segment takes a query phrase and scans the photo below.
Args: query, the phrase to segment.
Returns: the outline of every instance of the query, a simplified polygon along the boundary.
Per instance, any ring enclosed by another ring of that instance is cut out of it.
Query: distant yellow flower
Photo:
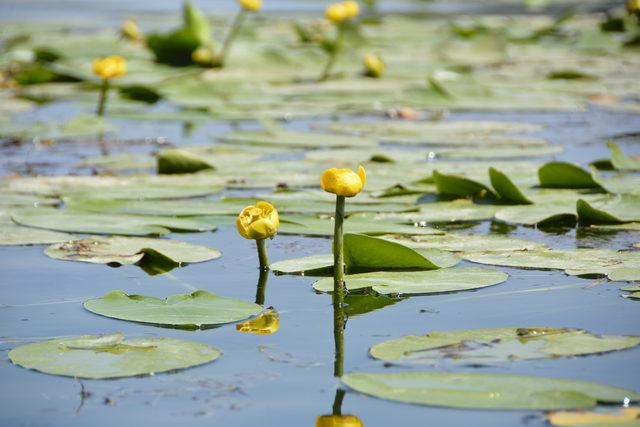
[[[352,197],[361,192],[366,182],[366,174],[363,167],[359,165],[357,173],[349,169],[342,169],[332,168],[324,171],[320,181],[322,189],[327,192],[335,194],[339,196]]]
[[[192,58],[193,62],[199,65],[206,66],[211,66],[215,61],[215,54],[211,48],[202,46],[192,52]]]
[[[353,18],[359,15],[359,6],[357,2],[352,0],[348,0],[343,2],[343,4],[347,12],[347,18]]]
[[[120,56],[115,55],[97,59],[93,64],[93,73],[105,80],[108,80],[122,76],[127,73],[127,65],[125,59]]]
[[[122,36],[130,40],[135,41],[140,41],[142,38],[141,32],[135,20],[127,20],[122,24],[121,28],[121,32]]]
[[[625,408],[615,412],[568,411],[549,412],[546,416],[547,420],[554,426],[574,426],[614,424],[620,424],[632,422],[640,417],[640,408]]]
[[[353,415],[325,415],[317,417],[316,422],[316,427],[362,427],[364,426],[361,420],[357,417]]]
[[[332,23],[339,24],[349,18],[349,12],[347,8],[344,3],[335,3],[328,6],[325,11],[325,15],[326,19],[332,22]]]
[[[272,334],[278,331],[280,322],[279,315],[277,311],[273,309],[269,309],[257,317],[248,321],[243,322],[236,325],[236,330],[240,332],[258,334],[264,335],[268,334]]]
[[[244,9],[248,11],[255,12],[261,9],[262,4],[262,0],[238,0],[240,4]]]
[[[363,61],[365,68],[365,75],[371,77],[375,78],[379,78],[383,74],[386,67],[385,64],[379,56],[373,53],[369,53],[364,57]]]
[[[635,13],[640,12],[640,0],[628,0],[627,5],[627,9],[629,13]]]
[[[248,206],[244,208],[237,218],[236,223],[237,229],[240,235],[246,239],[261,240],[274,237],[279,226],[279,216],[277,210],[270,204],[264,201],[258,201],[255,206]]]

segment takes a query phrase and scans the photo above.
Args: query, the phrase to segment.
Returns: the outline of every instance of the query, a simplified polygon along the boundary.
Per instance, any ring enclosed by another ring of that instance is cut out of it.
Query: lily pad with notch
[[[145,338],[125,339],[123,334],[117,333],[112,335],[98,336],[86,336],[58,339],[29,344],[15,348],[9,352],[9,358],[16,365],[50,374],[92,379],[106,379],[148,375],[192,367],[213,361],[222,355],[220,351],[204,343],[187,340],[168,338]]]

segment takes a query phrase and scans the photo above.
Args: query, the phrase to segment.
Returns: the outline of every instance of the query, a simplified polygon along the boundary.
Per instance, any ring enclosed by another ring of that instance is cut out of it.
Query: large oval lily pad
[[[216,259],[222,255],[219,250],[175,240],[127,237],[93,237],[85,239],[71,241],[50,246],[45,250],[45,254],[53,258],[65,260],[107,264],[118,264],[125,265],[138,263],[146,257],[154,258],[160,257],[166,262],[178,265],[185,263],[196,263]]]
[[[578,329],[559,328],[521,327],[515,328],[481,329],[454,331],[435,331],[422,336],[408,336],[383,342],[373,346],[370,350],[371,356],[389,362],[415,364],[436,364],[443,359],[450,361],[473,365],[531,359],[549,358],[595,354],[631,348],[640,344],[640,337],[622,336],[608,336],[594,335]]]
[[[347,290],[354,290],[370,288],[380,294],[426,294],[461,291],[481,288],[501,283],[508,279],[508,275],[500,270],[487,268],[465,267],[458,268],[447,268],[435,270],[395,272],[383,271],[350,275],[345,276]],[[333,292],[333,278],[324,278],[312,284],[316,290],[324,292]]]
[[[620,194],[590,201],[579,199],[577,202],[576,208],[579,221],[586,224],[612,224],[637,221],[640,221],[640,195],[630,194]]]
[[[401,236],[384,236],[385,239],[398,242],[415,249],[422,248],[433,248],[447,251],[460,252],[495,251],[522,250],[541,249],[546,248],[544,244],[532,241],[500,235],[463,234],[461,233],[448,233],[444,235],[403,237]]]
[[[149,338],[125,339],[121,333],[104,336],[83,336],[72,338],[57,339],[20,346],[9,352],[9,358],[16,365],[50,374],[95,379],[116,378],[152,374],[186,368],[206,363],[215,360],[221,355],[220,351],[206,344],[187,340],[167,338]]]
[[[400,402],[457,408],[515,410],[544,410],[577,409],[593,407],[599,402],[621,404],[626,398],[637,402],[640,398],[640,394],[630,390],[583,381],[545,377],[516,375],[413,371],[409,372],[375,374],[371,373],[351,373],[342,377],[342,382],[354,390],[380,398]]]
[[[137,215],[104,214],[76,211],[41,208],[41,209],[26,210],[15,212],[11,219],[20,224],[32,227],[61,231],[94,234],[111,234],[135,236],[158,235],[168,234],[171,230],[184,231],[214,231],[217,227],[205,221],[195,219]]]
[[[263,309],[260,305],[247,301],[219,296],[207,291],[201,290],[188,294],[177,294],[164,299],[141,295],[129,295],[121,291],[111,291],[101,298],[88,300],[83,304],[86,309],[97,314],[118,319],[170,327],[176,327],[188,329],[205,328],[243,320],[260,313]]]

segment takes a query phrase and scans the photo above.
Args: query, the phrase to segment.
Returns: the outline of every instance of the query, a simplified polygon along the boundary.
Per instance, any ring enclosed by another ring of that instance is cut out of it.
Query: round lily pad
[[[369,288],[380,294],[425,294],[460,291],[481,288],[501,283],[508,279],[508,275],[500,270],[488,268],[466,267],[459,268],[445,268],[436,270],[418,271],[403,271],[399,272],[385,271],[348,275],[344,278],[348,290],[353,290]],[[333,291],[333,278],[323,278],[312,285],[318,291],[327,292]]]
[[[121,291],[111,291],[101,298],[88,300],[84,303],[84,307],[91,312],[104,316],[118,319],[169,327],[176,327],[188,329],[208,328],[228,323],[244,320],[261,312],[263,307],[248,301],[231,298],[222,297],[204,290],[200,290],[189,294],[177,294],[164,299],[141,295],[129,295]]]
[[[352,373],[342,377],[343,383],[357,391],[384,399],[408,403],[456,408],[480,409],[541,410],[579,409],[594,407],[598,402],[622,404],[627,398],[634,402],[640,400],[640,394],[625,389],[583,381],[564,379],[515,375],[413,371],[409,372],[375,374],[371,373]]]
[[[389,362],[415,364],[435,364],[443,359],[466,364],[482,364],[520,360],[561,357],[596,354],[630,348],[640,344],[640,337],[626,336],[606,336],[594,335],[578,329],[534,327],[483,329],[452,331],[435,331],[422,336],[408,336],[379,343],[370,349],[371,356]]]
[[[83,336],[72,338],[58,339],[24,345],[9,351],[9,358],[16,365],[50,374],[95,379],[117,378],[151,374],[182,369],[210,362],[220,357],[221,352],[207,344],[186,340],[167,338],[149,338],[125,339],[123,334],[117,333],[112,335],[102,336]]]

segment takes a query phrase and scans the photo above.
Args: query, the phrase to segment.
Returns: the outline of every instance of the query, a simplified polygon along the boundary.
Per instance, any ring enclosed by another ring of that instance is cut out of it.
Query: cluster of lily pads
[[[351,1],[332,5],[325,14],[332,27],[297,24],[285,44],[279,26],[256,22],[255,34],[243,34],[240,27],[247,13],[259,10],[260,1],[242,0],[240,10],[219,51],[206,18],[192,6],[185,5],[183,26],[172,32],[147,35],[144,47],[138,27],[130,21],[121,29],[127,40],[117,40],[112,33],[91,35],[91,52],[80,49],[88,37],[51,31],[48,35],[15,40],[1,51],[9,87],[2,91],[0,111],[29,109],[37,102],[72,100],[87,107],[95,104],[95,88],[101,91],[96,115],[77,116],[68,122],[23,123],[0,120],[0,136],[20,143],[53,140],[60,144],[81,135],[108,135],[116,129],[104,116],[109,88],[113,91],[108,117],[128,120],[202,123],[215,117],[232,120],[258,119],[262,127],[237,128],[216,137],[216,144],[185,145],[133,154],[107,154],[81,159],[82,166],[106,173],[95,176],[29,176],[5,178],[0,184],[0,245],[49,245],[43,252],[51,258],[111,265],[138,265],[152,275],[222,257],[221,250],[163,237],[173,232],[211,232],[234,223],[242,236],[257,242],[261,272],[256,302],[228,298],[200,290],[163,299],[116,290],[82,304],[93,314],[158,326],[204,329],[234,322],[242,332],[271,333],[277,331],[278,313],[262,305],[267,271],[315,277],[314,290],[333,294],[336,332],[362,295],[384,296],[386,305],[405,297],[478,289],[506,282],[509,274],[495,267],[457,266],[462,261],[519,268],[556,269],[580,277],[605,276],[612,281],[640,281],[640,251],[603,249],[559,250],[537,242],[505,236],[443,231],[443,224],[481,221],[541,227],[557,224],[605,230],[640,230],[640,161],[625,154],[614,142],[609,144],[611,159],[595,159],[588,169],[568,162],[537,162],[530,159],[558,154],[563,149],[531,134],[541,126],[518,122],[450,121],[437,112],[425,120],[316,122],[307,130],[289,130],[271,120],[301,115],[319,116],[381,112],[396,118],[417,118],[426,107],[459,108],[576,110],[593,103],[608,109],[637,111],[640,89],[625,84],[636,76],[611,63],[622,56],[631,68],[640,63],[637,55],[626,55],[628,40],[592,29],[594,18],[529,19],[517,30],[500,19],[478,18],[477,22],[441,22],[423,29],[422,22],[402,17],[385,18],[372,32]],[[630,390],[579,381],[526,376],[412,370],[398,373],[342,373],[342,367],[335,372],[349,388],[384,399],[437,406],[493,409],[572,410],[640,401],[640,395]],[[439,365],[444,360],[462,364],[506,364],[521,360],[591,355],[639,346],[639,337],[603,336],[572,328],[519,327],[460,331],[432,331],[423,336],[401,337],[375,345],[368,351],[372,357],[393,365]],[[117,334],[52,340],[14,348],[8,355],[15,364],[49,373],[84,378],[112,378],[176,370],[216,360],[222,352],[203,343],[165,338],[128,339]],[[333,252],[269,263],[264,243],[277,234],[333,238]],[[379,47],[388,63],[367,55],[365,75],[383,80],[360,79],[352,64],[338,63],[345,45],[357,46],[364,39]],[[555,62],[543,78],[530,79],[525,57]],[[317,84],[308,82],[320,54],[328,63]],[[430,53],[416,59],[416,33],[426,36]],[[172,111],[155,111],[139,107],[169,101]],[[638,285],[622,287],[626,297],[640,299]],[[572,70],[587,57],[592,65],[589,74]],[[548,418],[557,424],[576,414],[559,412]],[[626,408],[621,415],[635,422],[638,408]],[[251,197],[229,197],[230,190],[250,191]],[[444,30],[457,35],[451,42],[435,36]],[[349,71],[328,82],[338,64]],[[334,168],[361,163],[366,169],[355,171]],[[94,78],[90,69],[95,54],[114,55],[93,64]],[[496,80],[494,64],[510,78]],[[244,47],[228,54],[233,39]],[[606,85],[610,98],[593,94]],[[551,54],[543,44],[551,38],[555,44]],[[513,47],[528,46],[526,54]]]

